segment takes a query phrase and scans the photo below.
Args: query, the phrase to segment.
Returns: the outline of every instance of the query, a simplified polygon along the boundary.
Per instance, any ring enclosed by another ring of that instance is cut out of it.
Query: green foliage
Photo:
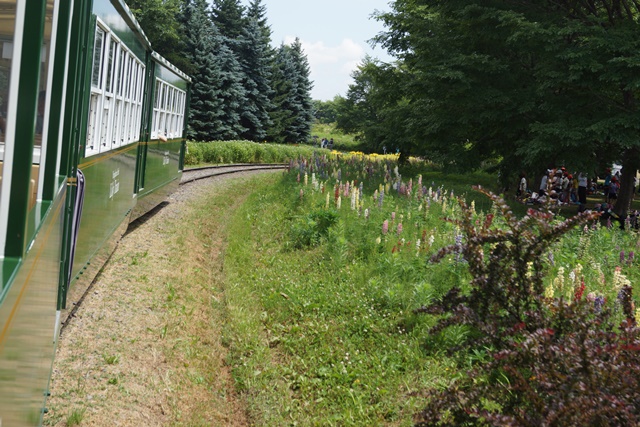
[[[265,143],[261,144],[249,141],[214,141],[212,142],[188,142],[187,147],[187,152],[185,156],[185,164],[189,166],[194,166],[204,164],[258,163],[285,163],[300,156],[309,156],[315,151],[320,151],[309,146],[301,146],[270,144]]]
[[[596,425],[602,419],[587,409],[589,399],[599,400],[594,406],[615,421],[615,409],[623,420],[637,408],[637,367],[626,370],[626,363],[638,365],[637,336],[618,325],[630,318],[637,299],[626,287],[618,302],[619,284],[640,280],[633,255],[639,237],[633,232],[588,223],[587,231],[570,227],[589,218],[586,214],[564,221],[536,211],[517,219],[498,198],[486,199],[483,206],[464,191],[472,183],[496,181],[486,174],[451,175],[427,165],[412,164],[398,169],[393,156],[325,154],[295,160],[290,172],[267,183],[256,182],[255,193],[230,221],[229,246],[225,256],[226,298],[229,320],[223,333],[230,352],[229,361],[238,389],[246,396],[256,425],[413,425],[414,421],[429,425],[518,425],[511,417],[521,413],[533,425],[550,424],[555,413],[568,425]],[[593,371],[579,372],[586,359],[595,361]],[[560,267],[573,273],[560,287]],[[582,417],[571,400],[571,396],[584,407]],[[579,392],[583,384],[590,388],[582,401]],[[464,204],[455,203],[455,193],[464,196]],[[596,387],[597,378],[604,378],[601,392]],[[560,408],[573,408],[575,419]],[[295,250],[292,237],[303,243]],[[427,262],[436,255],[440,263]],[[626,380],[625,371],[635,377]]]
[[[327,123],[315,122],[312,127],[311,133],[314,144],[319,145],[322,138],[333,139],[334,141],[333,149],[337,151],[351,152],[352,151],[364,151],[365,148],[361,142],[355,140],[353,135],[345,133],[337,129],[335,123]]]
[[[448,313],[429,333],[436,336],[452,325],[464,325],[474,330],[473,339],[451,343],[446,347],[453,352],[471,345],[477,351],[491,349],[491,358],[474,363],[465,380],[440,391],[433,391],[417,425],[474,425],[485,422],[489,425],[633,425],[639,417],[640,331],[636,326],[631,287],[625,284],[617,296],[621,309],[619,316],[604,306],[604,297],[583,298],[585,284],[582,278],[565,285],[568,292],[558,298],[544,290],[545,261],[543,255],[555,240],[559,240],[575,226],[594,220],[598,216],[587,212],[552,225],[550,215],[531,210],[523,219],[516,221],[509,209],[499,198],[487,193],[502,212],[500,227],[493,224],[493,216],[488,216],[483,224],[474,223],[474,213],[462,200],[463,220],[458,222],[466,240],[441,249],[431,260],[436,261],[451,253],[463,254],[473,278],[467,293],[455,287],[437,304],[420,308],[415,312]],[[624,319],[617,331],[615,323],[620,316]]]
[[[185,44],[182,38],[184,28],[182,22],[178,19],[184,0],[127,0],[127,4],[143,29],[151,44],[157,52],[179,68],[184,71],[192,69],[191,59],[184,55]]]
[[[640,164],[640,126],[637,120],[637,100],[640,95],[640,63],[635,60],[640,40],[640,5],[610,0],[598,2],[506,2],[465,0],[417,2],[402,0],[391,3],[391,12],[381,13],[377,16],[388,28],[374,39],[398,59],[392,64],[365,62],[354,75],[354,83],[341,107],[338,123],[341,128],[364,139],[370,147],[399,145],[403,154],[422,156],[441,163],[451,170],[469,170],[488,160],[499,164],[502,172],[526,169],[537,174],[550,164],[563,165],[572,170],[601,170],[613,161],[621,162],[629,175],[623,178],[620,200],[616,207],[617,214],[624,215],[631,199],[634,175]]]
[[[293,220],[291,228],[291,241],[294,248],[298,249],[310,247],[319,245],[328,236],[330,227],[336,224],[337,220],[337,213],[333,211],[321,210],[316,210]]]

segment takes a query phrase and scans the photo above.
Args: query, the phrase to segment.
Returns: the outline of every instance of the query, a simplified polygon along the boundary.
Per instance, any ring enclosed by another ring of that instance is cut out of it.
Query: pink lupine
[[[389,225],[388,220],[384,220],[382,227],[382,234],[386,235],[388,233],[388,229]]]
[[[399,236],[402,232],[403,228],[401,221],[400,223],[398,223],[397,229],[397,233]]]

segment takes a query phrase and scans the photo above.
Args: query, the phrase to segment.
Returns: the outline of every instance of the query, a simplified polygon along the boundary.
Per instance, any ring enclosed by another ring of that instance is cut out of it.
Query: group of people
[[[332,149],[334,144],[334,140],[332,137],[329,141],[328,139],[323,137],[321,141],[320,146],[322,148],[327,148]]]
[[[519,200],[533,204],[551,202],[557,204],[577,204],[583,207],[587,202],[587,194],[594,194],[599,191],[597,179],[590,179],[586,173],[582,172],[569,173],[564,167],[547,169],[544,173],[536,190],[532,192],[529,188],[526,175],[523,171],[520,175],[517,196]],[[619,171],[614,174],[608,167],[602,188],[605,199],[605,204],[614,205],[617,199],[620,186],[620,175]]]

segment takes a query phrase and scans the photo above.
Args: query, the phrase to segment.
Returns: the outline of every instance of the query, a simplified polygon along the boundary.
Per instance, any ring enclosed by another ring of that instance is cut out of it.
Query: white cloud
[[[336,46],[327,46],[324,41],[311,42],[301,39],[302,48],[308,59],[311,72],[311,78],[314,82],[314,86],[311,96],[315,99],[328,100],[339,94],[344,95],[351,81],[351,74],[363,59],[366,53],[365,47],[346,37]],[[288,35],[285,39],[285,44],[290,44],[296,39]]]

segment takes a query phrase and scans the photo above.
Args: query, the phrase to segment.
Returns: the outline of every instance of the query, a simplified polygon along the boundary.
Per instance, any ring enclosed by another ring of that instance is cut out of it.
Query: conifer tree
[[[246,20],[244,16],[245,8],[240,4],[240,0],[213,0],[211,7],[211,18],[214,24],[217,28],[222,36],[226,38],[228,46],[238,55],[239,50],[238,41],[242,38],[244,29],[246,25]]]
[[[268,49],[270,53],[270,56],[272,56],[274,52],[270,45],[272,32],[266,18],[266,6],[262,5],[262,0],[252,0],[249,5],[247,9],[246,16],[248,20],[252,19],[256,21],[259,27],[262,34],[262,42]]]
[[[272,78],[272,87],[274,91],[273,104],[273,108],[270,113],[273,124],[268,131],[268,140],[280,143],[291,143],[298,142],[298,134],[294,131],[295,125],[296,113],[299,109],[296,102],[297,83],[295,78],[296,72],[296,68],[291,56],[289,47],[282,44],[276,52],[274,58]]]
[[[218,97],[217,82],[219,71],[214,52],[213,27],[206,13],[206,0],[187,0],[180,18],[185,25],[185,32],[186,54],[192,64],[192,68],[186,71],[192,76],[191,98],[187,134],[187,138],[199,141],[206,141],[213,140],[217,129],[223,126],[221,111],[222,105]]]
[[[269,46],[264,44],[263,35],[256,19],[250,17],[238,46],[240,50],[239,60],[242,72],[242,81],[246,94],[241,113],[241,125],[246,129],[242,134],[242,138],[255,141],[263,141],[266,136],[266,129],[272,124],[268,113],[272,109],[271,98],[272,92],[270,79],[271,75],[270,68],[271,58]]]
[[[294,131],[297,133],[299,142],[305,141],[309,140],[313,121],[313,106],[312,99],[310,94],[313,84],[310,79],[310,69],[307,57],[304,53],[300,40],[297,37],[290,48],[290,55],[295,67],[295,74],[296,90],[295,95],[296,104],[298,108],[294,125]]]
[[[245,95],[244,89],[240,83],[240,66],[231,51],[226,45],[222,37],[207,15],[206,0],[187,0],[181,18],[185,26],[186,53],[194,66],[190,71],[193,80],[187,137],[199,141],[236,139],[244,130],[240,123],[239,110]]]

